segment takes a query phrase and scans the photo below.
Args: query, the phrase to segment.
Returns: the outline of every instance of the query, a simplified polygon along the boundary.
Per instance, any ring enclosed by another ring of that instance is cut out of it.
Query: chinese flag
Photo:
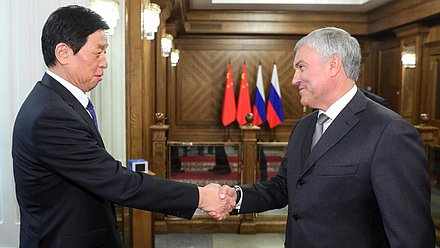
[[[243,65],[241,80],[239,95],[238,99],[237,112],[237,121],[239,124],[239,126],[246,124],[245,115],[251,113],[250,97],[249,92],[249,91],[247,75],[246,70],[246,64]]]
[[[232,72],[231,65],[229,62],[226,80],[226,83],[224,96],[222,114],[222,120],[223,126],[226,126],[230,124],[235,120],[236,112],[236,106],[234,90],[233,82],[232,77]]]

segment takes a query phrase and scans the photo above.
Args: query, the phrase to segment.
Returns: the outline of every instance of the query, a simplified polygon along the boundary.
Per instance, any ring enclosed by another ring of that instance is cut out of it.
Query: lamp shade
[[[154,3],[145,3],[145,0],[143,2],[143,8],[141,13],[143,37],[148,40],[154,40],[158,27],[160,24],[160,6]]]
[[[119,19],[119,1],[117,0],[89,0],[90,5],[90,9],[91,9],[97,13],[102,17],[109,27],[110,28],[104,32],[108,35],[113,35]]]
[[[163,38],[162,36],[161,42],[161,46],[162,56],[164,57],[168,57],[170,55],[172,48],[172,43],[173,39],[172,35],[168,34],[165,34]]]
[[[174,49],[171,53],[171,59],[170,57],[171,65],[171,66],[175,67],[177,64],[179,60],[180,52],[178,49]]]
[[[415,68],[416,64],[416,54],[413,52],[402,52],[402,55],[401,60],[404,68]]]

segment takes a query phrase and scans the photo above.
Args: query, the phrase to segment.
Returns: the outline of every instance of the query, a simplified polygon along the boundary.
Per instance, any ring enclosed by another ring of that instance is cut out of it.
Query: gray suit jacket
[[[107,152],[90,116],[76,98],[65,88],[46,73],[41,82],[38,82],[21,107],[14,125],[12,155],[17,199],[19,204],[21,220],[20,231],[20,247],[29,248],[39,247],[56,248],[86,248],[90,247],[117,248],[122,247],[112,203],[153,211],[163,212],[187,218],[191,218],[198,204],[198,191],[196,186],[162,179],[142,173],[135,173],[125,168]]]
[[[356,95],[331,124],[310,153],[310,146],[316,120],[317,111],[301,119],[295,126],[291,134],[287,151],[277,175],[268,181],[242,187],[244,195],[240,213],[257,212],[288,206],[288,215],[285,247],[312,248],[354,248],[402,247],[423,248],[434,247],[435,237],[430,211],[430,191],[427,161],[420,136],[413,126],[395,113],[368,99],[358,90]]]

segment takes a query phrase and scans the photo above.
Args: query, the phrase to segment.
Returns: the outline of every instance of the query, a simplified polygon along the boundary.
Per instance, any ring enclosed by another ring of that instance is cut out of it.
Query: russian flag
[[[252,124],[256,126],[260,125],[266,121],[266,106],[264,88],[263,80],[262,75],[262,65],[260,64],[258,68],[257,75],[256,87],[255,96],[253,107],[253,113],[254,119]]]
[[[272,128],[278,125],[282,122],[284,121],[284,119],[282,107],[281,94],[280,90],[276,64],[274,64],[271,82],[267,108],[267,120],[270,128]]]

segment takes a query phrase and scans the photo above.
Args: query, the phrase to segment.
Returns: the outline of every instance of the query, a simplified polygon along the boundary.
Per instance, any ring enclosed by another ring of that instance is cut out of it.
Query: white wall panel
[[[108,37],[109,46],[106,55],[108,63],[108,67],[105,71],[103,79],[100,83],[91,93],[91,99],[95,106],[99,123],[100,132],[103,138],[106,148],[117,160],[121,161],[125,164],[126,159],[125,132],[125,62],[124,21],[124,1],[121,1],[120,8],[120,17],[114,35]]]

